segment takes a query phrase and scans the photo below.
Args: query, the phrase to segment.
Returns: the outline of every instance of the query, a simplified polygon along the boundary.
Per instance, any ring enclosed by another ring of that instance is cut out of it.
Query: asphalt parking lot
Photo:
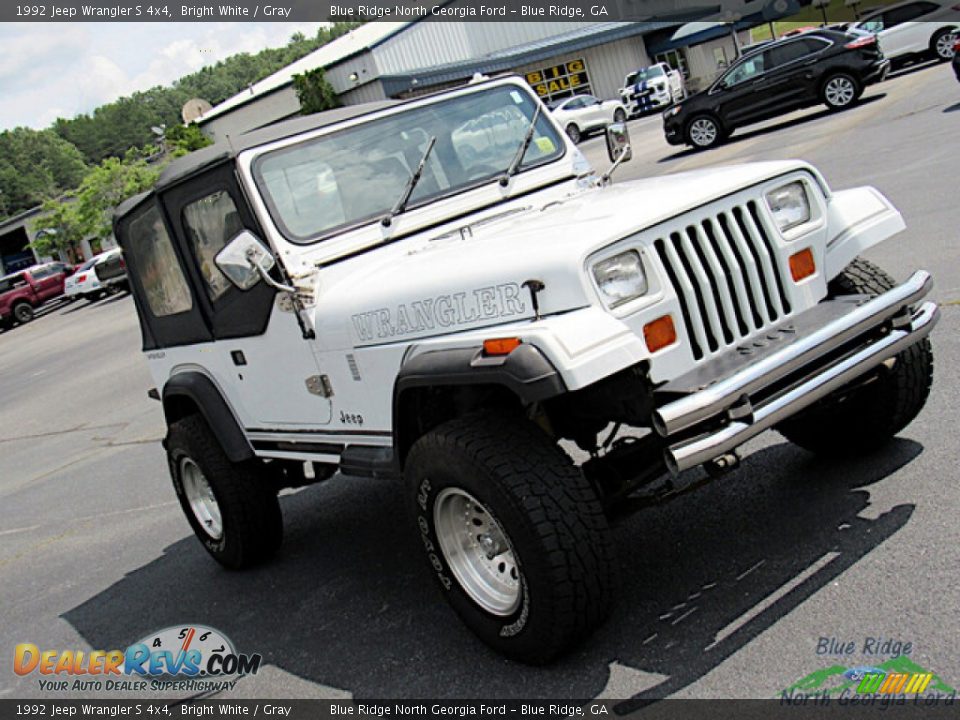
[[[658,116],[630,122],[635,157],[614,176],[617,181],[728,163],[796,157],[813,162],[836,189],[870,183],[886,194],[904,214],[908,230],[867,255],[901,280],[917,267],[932,270],[944,317],[932,336],[937,366],[932,397],[922,415],[887,449],[855,462],[829,463],[815,459],[770,432],[749,443],[740,469],[695,493],[631,516],[615,525],[622,563],[622,597],[611,619],[580,648],[546,669],[518,666],[492,653],[463,627],[433,588],[394,482],[340,477],[283,497],[286,536],[283,552],[274,565],[232,574],[213,563],[195,540],[173,497],[160,440],[164,432],[160,406],[145,395],[150,383],[132,302],[126,295],[56,307],[29,324],[0,333],[0,652],[10,658],[14,644],[27,641],[49,649],[106,649],[126,646],[154,630],[193,621],[221,629],[245,652],[262,653],[268,666],[230,691],[232,697],[477,698],[614,698],[634,702],[663,697],[770,697],[816,670],[849,660],[816,654],[821,637],[861,645],[870,637],[911,643],[911,660],[953,687],[960,685],[960,585],[955,581],[960,554],[960,494],[956,493],[960,388],[960,214],[957,187],[960,88],[948,64],[912,68],[869,90],[860,105],[839,115],[812,109],[738,132],[717,150],[696,154],[664,143]],[[0,698],[42,697],[36,677],[18,678],[6,667],[0,674]],[[581,147],[598,169],[607,166],[602,138],[590,138]],[[876,664],[884,658],[857,655],[848,664]]]

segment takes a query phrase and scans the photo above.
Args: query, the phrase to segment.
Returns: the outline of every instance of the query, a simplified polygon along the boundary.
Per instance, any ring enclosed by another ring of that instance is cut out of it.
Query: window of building
[[[574,95],[591,92],[590,81],[585,61],[581,58],[561,64],[543,68],[535,71],[526,73],[525,78],[541,99],[548,104],[555,100]]]
[[[657,54],[654,58],[654,62],[664,62],[672,68],[680,71],[685,79],[689,79],[689,70],[686,58],[682,49],[674,49],[663,53]],[[726,62],[724,55],[724,63]]]

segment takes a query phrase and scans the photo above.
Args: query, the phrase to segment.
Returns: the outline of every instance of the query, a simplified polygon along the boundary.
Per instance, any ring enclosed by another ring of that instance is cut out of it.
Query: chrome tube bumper
[[[917,272],[903,284],[858,306],[851,311],[721,380],[660,407],[653,415],[654,429],[669,442],[664,456],[667,466],[674,473],[702,464],[732,450],[747,440],[805,408],[891,358],[928,335],[939,318],[939,310],[934,303],[926,302],[910,315],[904,313],[931,290],[933,281],[927,272]],[[784,390],[757,404],[751,397],[816,363],[819,358],[841,349],[859,337],[889,322],[893,323],[890,331],[878,339],[856,349],[825,367],[812,370],[810,375],[792,383]],[[717,430],[670,444],[671,437],[707,422],[723,425]]]

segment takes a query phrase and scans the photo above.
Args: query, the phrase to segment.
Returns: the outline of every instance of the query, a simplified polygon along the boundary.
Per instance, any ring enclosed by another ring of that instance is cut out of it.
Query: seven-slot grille
[[[678,295],[684,322],[695,360],[713,355],[742,341],[790,314],[791,309],[785,290],[786,277],[754,200],[718,212],[699,222],[691,224],[655,241],[655,248]]]

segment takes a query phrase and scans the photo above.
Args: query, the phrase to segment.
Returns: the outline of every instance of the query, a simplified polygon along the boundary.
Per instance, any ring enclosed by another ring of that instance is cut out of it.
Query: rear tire
[[[449,603],[468,627],[492,648],[513,659],[532,664],[547,663],[598,625],[606,616],[613,601],[614,557],[608,524],[594,489],[567,457],[540,429],[526,421],[476,413],[444,424],[420,438],[411,450],[404,470],[417,525],[431,571]]]
[[[862,88],[855,78],[845,73],[835,73],[826,78],[822,86],[821,95],[823,103],[832,111],[840,111],[852,106],[858,99],[862,92]]]
[[[205,420],[198,415],[190,415],[172,424],[167,435],[167,454],[173,484],[182,509],[196,535],[210,555],[222,565],[231,569],[241,569],[265,562],[276,553],[282,543],[282,517],[275,489],[268,479],[261,476],[254,461],[235,463],[229,460]]]
[[[955,34],[944,28],[935,33],[931,39],[930,48],[938,62],[947,62],[953,59],[954,53],[954,42]]]
[[[582,134],[579,128],[576,124],[570,123],[572,124],[568,124],[565,130],[568,136],[575,145],[579,143],[582,138]]]
[[[20,324],[24,324],[33,320],[36,315],[32,306],[25,302],[17,303],[13,308],[13,318]]]
[[[615,110],[613,117],[614,122],[621,123],[626,120],[626,114],[624,110],[620,108]]]
[[[883,369],[877,379],[849,393],[830,396],[807,411],[783,423],[778,429],[788,440],[814,453],[826,455],[857,454],[881,446],[912,422],[924,406],[929,394],[933,376],[933,357],[929,339],[924,339],[895,356],[892,369]],[[854,294],[878,295],[894,287],[895,281],[877,266],[858,257],[829,286],[829,297]]]

